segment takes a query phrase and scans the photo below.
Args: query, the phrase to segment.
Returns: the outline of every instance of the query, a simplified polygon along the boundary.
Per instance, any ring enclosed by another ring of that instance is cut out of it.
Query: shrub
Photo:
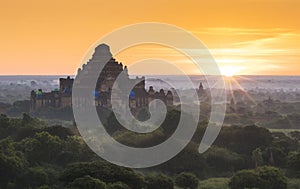
[[[230,182],[229,185],[231,189],[240,189],[249,188],[270,189],[286,189],[287,187],[287,179],[284,175],[282,171],[274,167],[266,166],[262,167],[259,167],[256,171],[252,170],[243,170],[238,172],[232,177]]]
[[[198,185],[199,180],[198,179],[195,175],[191,173],[186,173],[184,172],[182,173],[177,176],[176,175],[175,181],[176,185],[182,188],[186,189],[190,188],[188,189],[196,189]]]
[[[227,178],[211,178],[206,180],[200,181],[198,189],[229,189],[228,182],[229,184],[229,179]]]
[[[145,178],[146,188],[149,189],[162,189],[160,188],[167,189],[172,189],[174,188],[174,184],[172,180],[167,176],[163,174],[159,174],[155,175],[147,175]]]
[[[257,173],[256,173],[252,170],[244,170],[237,172],[231,179],[229,185],[231,189],[240,189],[249,188],[253,188],[257,187],[261,185],[261,182],[259,177]]]
[[[300,179],[290,179],[288,182],[288,187],[286,188],[291,189],[300,189]]]

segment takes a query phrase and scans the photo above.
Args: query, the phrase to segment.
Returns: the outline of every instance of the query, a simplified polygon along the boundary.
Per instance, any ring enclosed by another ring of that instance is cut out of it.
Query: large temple
[[[145,77],[142,77],[133,79],[129,78],[127,67],[122,64],[118,62],[112,57],[105,65],[100,74],[97,81],[96,88],[94,92],[95,102],[95,107],[104,107],[111,108],[111,94],[113,86],[116,80],[121,73],[125,73],[127,79],[136,84],[128,96],[129,100],[129,107],[133,109],[141,108],[148,106],[149,102],[155,99],[159,99],[163,101],[168,107],[173,106],[173,95],[171,91],[166,92],[162,89],[155,91],[151,85],[147,91],[145,88]],[[74,82],[73,78],[68,77],[66,78],[59,78],[59,89],[56,89],[50,92],[45,92],[40,89],[31,92],[31,110],[34,111],[44,108],[52,107],[53,108],[72,107],[72,87]],[[109,46],[102,44],[97,47],[91,59],[79,69],[77,74],[84,74],[89,75],[94,71],[93,66],[101,64],[100,57],[106,53],[110,53]]]

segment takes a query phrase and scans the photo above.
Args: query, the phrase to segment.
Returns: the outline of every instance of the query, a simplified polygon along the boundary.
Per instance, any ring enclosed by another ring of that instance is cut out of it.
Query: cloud
[[[249,28],[205,28],[198,31],[191,31],[200,38],[204,39],[208,38],[213,39],[207,45],[211,53],[220,67],[234,67],[241,68],[238,74],[290,74],[300,74],[300,31],[282,28],[269,28],[265,29]],[[126,64],[130,64],[130,62],[135,62],[140,59],[149,58],[162,58],[174,63],[181,68],[185,68],[189,72],[195,73],[195,67],[189,59],[178,51],[167,47],[157,45],[153,46],[141,45],[143,46],[138,46],[134,49],[128,49],[128,52],[118,57],[118,59],[125,59]],[[184,49],[193,54],[202,55],[204,63],[208,57],[206,49]],[[134,71],[138,72],[138,68]],[[219,40],[224,38],[225,40]]]
[[[289,72],[295,74],[295,73],[300,74],[298,62],[300,62],[300,31],[281,28],[260,29],[242,28],[207,28],[200,32],[208,34],[217,38],[229,36],[235,36],[232,42],[220,44],[217,48],[210,49],[220,67],[231,66],[242,66],[247,67],[243,70],[245,74],[272,74],[272,72],[279,74],[281,69],[285,74]],[[238,37],[243,34],[243,39]]]

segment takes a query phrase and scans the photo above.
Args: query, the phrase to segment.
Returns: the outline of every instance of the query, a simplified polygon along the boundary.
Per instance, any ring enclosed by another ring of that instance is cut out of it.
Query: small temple
[[[113,85],[118,77],[122,72],[126,74],[128,80],[137,83],[132,90],[128,95],[129,101],[129,108],[135,109],[148,106],[151,101],[155,99],[160,99],[165,103],[167,107],[173,106],[173,95],[171,91],[164,91],[164,89],[160,89],[159,91],[155,91],[151,85],[147,91],[145,88],[145,77],[137,77],[133,79],[129,78],[127,66],[123,66],[121,62],[116,61],[112,56],[109,61],[105,64],[99,76],[94,93],[95,99],[95,107],[104,107],[111,108],[111,94]],[[50,92],[44,92],[42,89],[34,90],[31,93],[30,107],[31,111],[35,111],[39,109],[51,107],[54,108],[72,107],[72,87],[74,82],[74,78],[68,77],[66,78],[59,78],[59,88],[54,90]],[[93,55],[91,59],[79,69],[77,74],[83,73],[87,75],[94,71],[93,66],[103,63],[100,60],[103,55],[109,54],[111,55],[109,47],[105,44],[101,44],[96,47]]]

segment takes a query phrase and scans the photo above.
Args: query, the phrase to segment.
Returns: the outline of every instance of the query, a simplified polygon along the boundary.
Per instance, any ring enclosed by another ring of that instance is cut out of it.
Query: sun
[[[227,71],[221,74],[227,77],[231,77],[235,74],[229,71]]]
[[[224,66],[220,67],[221,74],[227,77],[231,77],[235,75],[239,75],[242,69],[242,67],[234,66]]]

